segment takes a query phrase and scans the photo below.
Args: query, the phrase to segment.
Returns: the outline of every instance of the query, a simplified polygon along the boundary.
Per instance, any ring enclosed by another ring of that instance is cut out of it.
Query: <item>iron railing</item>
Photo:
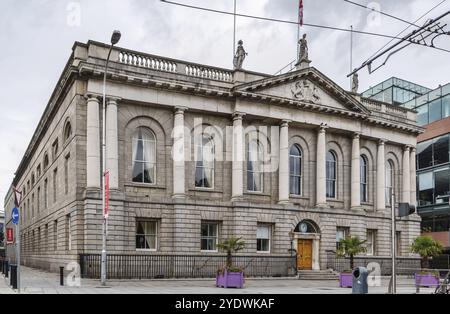
[[[107,260],[107,278],[112,279],[147,279],[170,278],[214,278],[218,270],[226,264],[226,256],[220,255],[108,255]],[[281,277],[294,276],[296,273],[296,262],[295,257],[287,256],[233,256],[233,266],[239,267],[243,269],[246,277]],[[101,254],[80,254],[80,265],[82,278],[88,278],[95,279],[100,278],[101,264]]]

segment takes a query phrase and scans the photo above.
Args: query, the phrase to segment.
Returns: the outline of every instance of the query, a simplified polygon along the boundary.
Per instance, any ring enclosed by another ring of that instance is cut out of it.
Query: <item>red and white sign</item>
[[[13,244],[14,242],[14,235],[13,228],[6,228],[6,244]]]
[[[108,218],[109,214],[109,171],[107,170],[104,175],[104,192],[105,202],[104,213],[104,218]]]

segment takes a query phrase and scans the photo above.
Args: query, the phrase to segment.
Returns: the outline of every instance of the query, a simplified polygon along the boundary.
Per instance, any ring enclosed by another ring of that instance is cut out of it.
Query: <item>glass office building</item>
[[[426,140],[418,141],[416,156],[417,178],[417,207],[418,213],[422,218],[422,232],[432,236],[443,243],[449,249],[450,243],[450,117],[450,101],[450,83],[432,90],[425,87],[395,78],[391,78],[364,92],[361,96],[415,110],[417,114],[417,123],[427,129],[421,138],[426,138]]]

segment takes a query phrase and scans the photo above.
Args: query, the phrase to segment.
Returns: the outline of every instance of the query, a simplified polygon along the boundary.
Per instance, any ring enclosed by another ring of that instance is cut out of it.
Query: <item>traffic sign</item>
[[[12,222],[15,226],[16,225],[19,223],[19,210],[17,208],[13,208],[11,216],[12,218]]]
[[[9,244],[13,244],[14,242],[14,235],[13,228],[6,228],[6,243]]]

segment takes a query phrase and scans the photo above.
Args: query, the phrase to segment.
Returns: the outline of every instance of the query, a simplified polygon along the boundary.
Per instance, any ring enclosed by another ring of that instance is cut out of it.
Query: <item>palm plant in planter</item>
[[[418,236],[414,241],[411,247],[411,252],[421,255],[421,265],[422,271],[415,274],[415,281],[417,286],[422,286],[431,287],[439,285],[439,275],[429,270],[429,259],[437,256],[441,254],[443,250],[442,246],[439,242],[428,236]]]
[[[365,240],[361,240],[358,236],[353,237],[348,237],[345,239],[341,239],[339,243],[339,247],[336,254],[340,257],[348,257],[350,262],[350,270],[345,270],[339,274],[340,287],[352,287],[352,271],[354,267],[354,256],[362,253],[366,252]]]
[[[225,267],[218,270],[216,278],[216,287],[222,287],[227,288],[232,287],[239,288],[243,288],[244,280],[243,270],[232,265],[232,254],[242,250],[245,248],[245,242],[240,238],[235,237],[231,237],[218,245],[219,249],[223,250],[227,252],[226,263]]]

